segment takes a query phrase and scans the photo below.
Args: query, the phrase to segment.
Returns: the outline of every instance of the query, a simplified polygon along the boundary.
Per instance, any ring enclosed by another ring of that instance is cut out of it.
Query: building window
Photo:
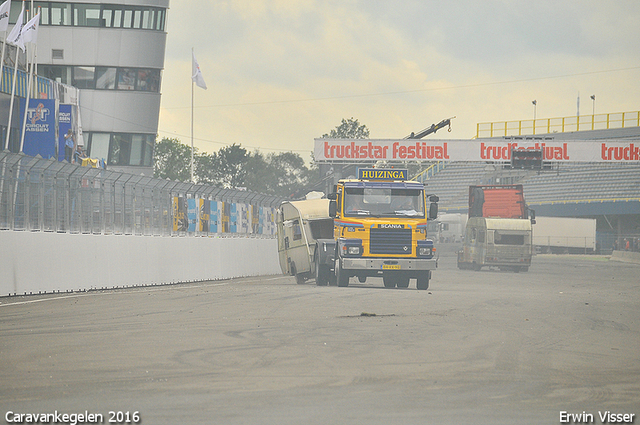
[[[132,23],[133,11],[131,10],[124,10],[123,17],[122,27],[125,28],[132,28]]]
[[[47,2],[34,2],[34,6],[35,10],[40,10],[41,17],[40,18],[40,24],[43,25],[50,25],[49,7],[49,3]]]
[[[106,162],[109,153],[110,133],[90,133],[87,138],[87,149],[90,157],[100,159]]]
[[[144,29],[148,29],[153,30],[154,28],[153,22],[154,22],[155,11],[153,10],[145,10],[143,11],[142,22],[142,28]]]
[[[159,88],[160,74],[159,70],[149,69],[138,69],[137,84],[136,88],[138,91],[142,91],[159,92]]]
[[[131,134],[126,134],[118,133],[112,135],[109,152],[108,164],[113,165],[129,165],[129,158],[131,150]]]
[[[117,89],[122,90],[135,90],[136,84],[136,75],[137,73],[135,69],[129,68],[119,68],[118,71],[118,82]]]
[[[76,66],[52,65],[39,65],[38,70],[38,75],[66,84],[82,89],[117,90],[132,90],[159,93],[160,89],[160,80],[161,74],[159,69],[135,68],[98,67]]]
[[[84,135],[87,142],[87,150],[90,157],[105,160],[109,165],[128,166],[152,166],[153,151],[155,135],[149,134],[114,133],[96,132],[86,132]]]
[[[115,28],[120,28],[122,25],[122,19],[123,11],[119,9],[114,11],[114,15],[113,26]]]
[[[38,65],[38,74],[44,77],[58,82],[64,84],[71,85],[72,81],[71,76],[71,72],[72,68],[67,66],[47,65]]]
[[[164,30],[165,20],[165,10],[158,10],[156,25],[156,30],[162,31]]]
[[[144,143],[143,160],[142,165],[148,166],[152,166],[153,156],[153,152],[155,137],[154,135],[147,135]]]
[[[40,10],[40,25],[66,26],[120,28],[143,29],[147,30],[164,31],[166,10],[161,8],[141,6],[137,7],[114,5],[103,5],[92,3],[64,3],[39,1],[34,3],[35,8]],[[10,16],[10,23],[15,24],[21,5],[14,0]]]
[[[116,74],[117,70],[116,68],[102,67],[96,67],[96,89],[109,89],[111,90],[115,89],[116,81]]]
[[[107,6],[103,6],[103,8],[101,18],[101,26],[109,28],[113,26],[113,19],[114,11],[112,7]]]
[[[51,3],[51,14],[50,12],[51,21],[50,25],[57,26],[65,26],[72,25],[71,16],[71,3]]]
[[[130,165],[142,165],[143,154],[146,135],[132,135],[131,150],[129,162]]]
[[[134,9],[133,24],[133,28],[137,29],[141,28],[142,10],[136,9],[135,11]]]
[[[80,89],[91,89],[95,88],[95,67],[77,67],[79,66],[73,68],[73,78],[72,85]]]
[[[74,13],[74,26],[98,27],[104,25],[100,25],[100,11],[101,9],[99,4],[75,4],[73,9]]]

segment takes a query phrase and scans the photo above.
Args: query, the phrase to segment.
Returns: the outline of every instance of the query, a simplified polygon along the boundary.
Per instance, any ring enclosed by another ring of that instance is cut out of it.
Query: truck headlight
[[[433,241],[429,239],[426,239],[422,241],[418,241],[417,248],[417,255],[420,257],[425,257],[429,258],[433,257],[436,250]]]
[[[348,255],[360,255],[360,247],[358,246],[349,246],[347,249]]]
[[[430,247],[419,247],[418,250],[418,255],[423,256],[428,256],[432,254],[432,248]]]
[[[363,247],[361,239],[342,239],[337,243],[339,243],[340,255],[344,257],[346,256],[348,257],[361,256],[363,253]]]

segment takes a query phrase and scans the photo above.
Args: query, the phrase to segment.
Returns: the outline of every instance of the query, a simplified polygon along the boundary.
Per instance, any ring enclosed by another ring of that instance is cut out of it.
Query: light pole
[[[592,101],[592,130],[596,129],[595,128],[595,95],[591,95],[590,97]]]
[[[537,100],[533,100],[532,102],[534,111],[533,122],[533,134],[535,134],[536,128],[536,122],[535,124],[536,118]]]

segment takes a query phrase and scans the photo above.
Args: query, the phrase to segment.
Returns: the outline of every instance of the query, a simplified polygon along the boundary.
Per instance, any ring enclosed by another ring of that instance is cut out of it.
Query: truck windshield
[[[424,204],[424,191],[420,189],[390,188],[346,188],[344,199],[344,216],[360,216],[364,215],[379,216],[406,216],[420,218],[425,217]]]
[[[496,245],[524,245],[525,241],[525,235],[521,234],[503,234],[495,230],[494,236],[494,240]]]

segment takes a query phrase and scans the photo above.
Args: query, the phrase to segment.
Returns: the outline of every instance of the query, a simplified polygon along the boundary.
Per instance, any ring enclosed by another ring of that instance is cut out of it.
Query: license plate
[[[401,266],[399,265],[383,265],[382,268],[384,270],[397,270],[401,269]]]

